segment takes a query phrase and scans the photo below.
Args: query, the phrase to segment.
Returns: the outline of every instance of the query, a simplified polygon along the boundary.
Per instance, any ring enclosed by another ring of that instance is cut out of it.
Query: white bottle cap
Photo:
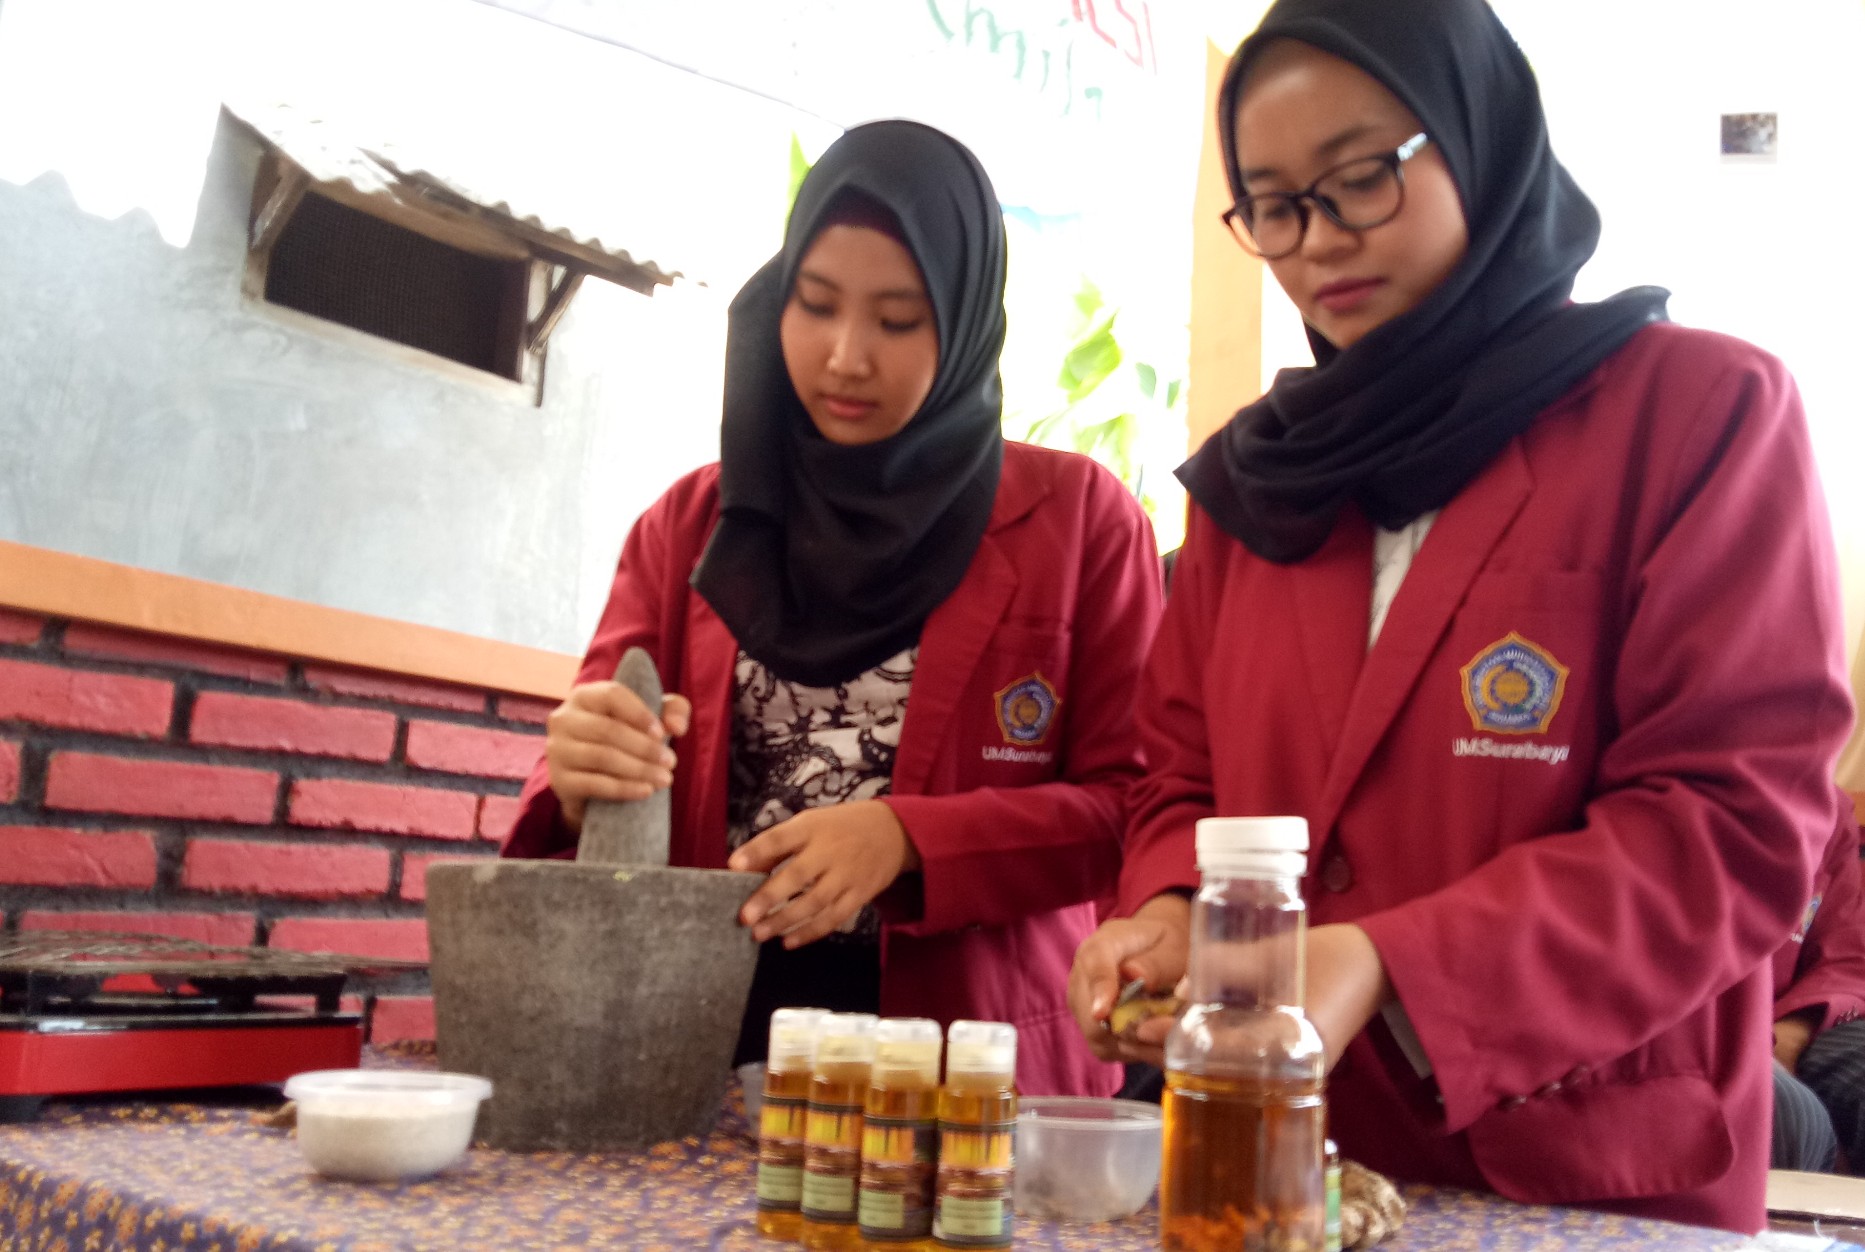
[[[947,1073],[1015,1074],[1017,1032],[1015,1027],[1007,1023],[958,1020],[951,1023],[947,1036]]]
[[[876,1049],[874,1063],[877,1070],[907,1071],[923,1075],[933,1082],[937,1081],[943,1038],[939,1023],[929,1019],[905,1018],[889,1018],[880,1020],[876,1032]]]
[[[767,1068],[777,1071],[808,1069],[813,1062],[822,1022],[829,1015],[827,1010],[811,1008],[780,1008],[773,1013],[770,1024]]]
[[[1213,817],[1198,819],[1195,829],[1196,856],[1201,873],[1232,874],[1241,876],[1299,878],[1305,873],[1309,835],[1306,819],[1298,816],[1266,816],[1262,817]]]
[[[859,1013],[841,1014],[831,1013],[823,1019],[816,1046],[815,1065],[819,1070],[824,1064],[843,1063],[871,1063],[874,1057],[876,1028],[879,1020],[876,1015]]]

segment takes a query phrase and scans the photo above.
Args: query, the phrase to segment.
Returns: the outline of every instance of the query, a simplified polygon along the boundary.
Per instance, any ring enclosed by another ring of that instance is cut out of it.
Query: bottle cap
[[[778,1071],[808,1069],[813,1062],[822,1021],[829,1015],[827,1010],[811,1008],[782,1008],[773,1012],[770,1025],[767,1068]]]
[[[942,1047],[942,1033],[938,1023],[929,1019],[907,1018],[889,1018],[879,1021],[876,1031],[876,1048],[874,1062],[877,1069],[906,1070],[924,1074],[936,1083]]]
[[[817,1068],[830,1063],[871,1063],[874,1057],[876,1028],[879,1020],[876,1015],[856,1013],[844,1014],[830,1013],[823,1019],[816,1045],[815,1064]]]
[[[1270,816],[1262,817],[1214,817],[1198,819],[1195,829],[1196,856],[1200,872],[1256,877],[1301,877],[1306,871],[1306,855],[1309,839],[1306,819],[1296,816]]]
[[[977,1073],[1011,1075],[1015,1070],[1017,1039],[1016,1027],[1006,1023],[958,1020],[951,1023],[947,1036],[947,1073]]]

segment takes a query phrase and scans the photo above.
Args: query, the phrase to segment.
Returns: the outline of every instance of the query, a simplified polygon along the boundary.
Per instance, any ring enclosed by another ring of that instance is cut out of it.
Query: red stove
[[[47,1096],[278,1083],[304,1070],[356,1067],[363,1039],[362,1018],[339,1008],[345,984],[351,975],[380,975],[427,968],[419,962],[212,945],[163,936],[47,930],[0,937],[0,1121],[31,1120]]]

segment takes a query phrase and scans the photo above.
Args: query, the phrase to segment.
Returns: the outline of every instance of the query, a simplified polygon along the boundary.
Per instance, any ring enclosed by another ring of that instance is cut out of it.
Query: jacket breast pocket
[[[1070,712],[1068,687],[1071,641],[1066,623],[1019,619],[1000,623],[981,653],[959,720],[968,758],[964,768],[979,786],[1020,786],[1055,779],[1062,769],[1062,745]]]

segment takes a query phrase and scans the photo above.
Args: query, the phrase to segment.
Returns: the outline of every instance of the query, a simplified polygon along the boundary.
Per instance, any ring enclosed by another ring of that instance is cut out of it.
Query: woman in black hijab
[[[1169,1073],[1194,1062],[1163,1021],[1122,1042],[1103,1026],[1117,986],[1133,976],[1169,988],[1184,972],[1194,822],[1208,815],[1300,814],[1310,826],[1307,1008],[1331,1061],[1328,1122],[1344,1153],[1397,1177],[1488,1188],[1527,1202],[1582,1203],[1748,1231],[1761,1228],[1769,1139],[1768,960],[1799,919],[1819,846],[1834,824],[1830,771],[1850,721],[1833,548],[1796,391],[1779,363],[1746,343],[1666,323],[1663,292],[1643,287],[1592,305],[1570,302],[1572,283],[1599,236],[1596,211],[1554,157],[1529,64],[1483,0],[1280,0],[1232,59],[1217,114],[1235,204],[1226,219],[1303,312],[1317,365],[1285,372],[1180,469],[1195,506],[1139,710],[1149,774],[1135,790],[1118,913],[1078,954],[1070,996],[1084,1033],[1105,1055],[1164,1061]]]
[[[1159,564],[1149,525],[1131,495],[1088,459],[1003,441],[998,363],[1004,337],[1005,238],[995,193],[973,154],[946,135],[913,122],[880,122],[851,129],[826,152],[800,188],[782,250],[736,297],[729,319],[721,462],[681,479],[634,526],[577,686],[549,721],[545,759],[530,778],[506,855],[560,855],[574,847],[587,800],[635,798],[671,786],[674,864],[770,872],[740,915],[763,944],[739,1060],[761,1060],[770,1011],[783,1005],[1012,1022],[1021,1030],[1019,1084],[1031,1092],[1107,1094],[1120,1075],[1079,1043],[1065,1008],[1067,962],[1115,879],[1125,791],[1139,770],[1130,694],[1159,610]],[[650,711],[609,679],[623,650],[638,643],[652,654],[673,697]]]

